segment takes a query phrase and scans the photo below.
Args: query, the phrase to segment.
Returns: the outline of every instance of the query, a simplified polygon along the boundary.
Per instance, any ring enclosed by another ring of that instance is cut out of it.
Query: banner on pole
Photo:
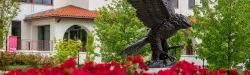
[[[17,36],[9,36],[8,39],[8,52],[15,52],[17,49]]]

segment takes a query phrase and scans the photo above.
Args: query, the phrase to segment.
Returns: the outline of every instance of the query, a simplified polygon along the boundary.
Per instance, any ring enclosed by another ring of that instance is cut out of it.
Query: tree
[[[142,22],[136,17],[136,13],[134,8],[125,0],[114,0],[114,2],[110,5],[106,7],[104,7],[99,10],[100,16],[95,19],[96,29],[97,34],[100,39],[101,43],[101,51],[103,60],[106,61],[119,60],[121,59],[120,55],[118,55],[122,50],[130,44],[132,44],[132,43],[146,35],[147,31],[146,27],[143,26]],[[144,51],[138,53],[145,53],[147,48],[143,48],[143,49],[139,51]]]
[[[87,43],[85,47],[86,49],[86,56],[85,61],[94,61],[96,56],[99,54],[95,53],[95,49],[94,40],[94,35],[91,33],[90,32],[87,38]]]
[[[6,35],[8,34],[8,30],[7,29],[9,28],[11,20],[16,16],[19,10],[19,0],[0,0],[0,37],[1,35],[0,40],[1,43],[0,44],[1,48],[3,45],[2,46],[4,38],[6,39]]]
[[[187,29],[185,30],[181,30],[176,33],[176,35],[175,35],[169,39],[168,39],[170,47],[173,46],[183,45],[183,46],[187,48],[190,44],[191,43],[192,45],[192,41],[189,41],[192,39],[191,34],[192,29],[191,31],[191,29]],[[177,62],[179,60],[182,54],[182,50],[184,50],[186,49],[178,48],[177,49],[171,50],[169,52],[170,55],[176,58]],[[192,51],[192,48],[188,49],[191,51]]]
[[[250,30],[250,0],[201,0],[201,6],[197,6],[194,10],[195,16],[193,21],[195,25],[192,26],[196,30],[195,35],[195,36],[201,39],[202,43],[196,46],[197,53],[200,58],[205,59],[207,60],[209,65],[208,65],[210,69],[215,69],[222,68],[229,69],[234,68],[240,63],[244,63],[248,58],[249,60],[250,52],[250,42],[250,36],[249,38],[250,33],[249,28]]]

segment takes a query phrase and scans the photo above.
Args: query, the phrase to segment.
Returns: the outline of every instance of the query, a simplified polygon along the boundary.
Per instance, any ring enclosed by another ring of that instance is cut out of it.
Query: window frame
[[[48,5],[53,5],[53,1],[55,0],[49,0],[51,1],[50,4],[49,3],[45,3],[45,1],[44,0],[40,0],[43,2],[41,3],[36,3],[36,1],[34,0],[28,0],[22,1],[24,0],[19,0],[19,2],[28,3],[37,4]]]
[[[193,9],[193,8],[196,4],[196,2],[195,4],[196,0],[188,0],[188,7],[189,9]],[[194,3],[191,3],[192,2]]]
[[[175,2],[174,8],[177,9],[179,8],[179,0],[175,0],[176,4]]]

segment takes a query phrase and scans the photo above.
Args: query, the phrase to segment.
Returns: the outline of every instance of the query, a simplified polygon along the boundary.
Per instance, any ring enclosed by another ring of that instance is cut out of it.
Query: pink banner
[[[15,52],[17,49],[17,36],[9,36],[8,41],[8,52]]]

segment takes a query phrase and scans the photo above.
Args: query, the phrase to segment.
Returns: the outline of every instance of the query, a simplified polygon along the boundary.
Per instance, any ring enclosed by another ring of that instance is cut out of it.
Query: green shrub
[[[82,45],[80,41],[74,40],[59,40],[56,45],[56,51],[57,49],[56,55],[55,57],[58,63],[60,63],[66,60],[66,59],[74,57],[72,58],[75,58],[79,53],[79,51],[82,47]]]
[[[248,70],[250,70],[250,61],[247,61],[245,64],[245,68]]]
[[[5,70],[6,70],[7,66],[28,66],[26,65],[31,66],[38,66],[46,64],[52,64],[52,66],[55,62],[53,57],[44,56],[37,54],[28,54],[18,53],[14,53],[0,52],[0,69]]]

